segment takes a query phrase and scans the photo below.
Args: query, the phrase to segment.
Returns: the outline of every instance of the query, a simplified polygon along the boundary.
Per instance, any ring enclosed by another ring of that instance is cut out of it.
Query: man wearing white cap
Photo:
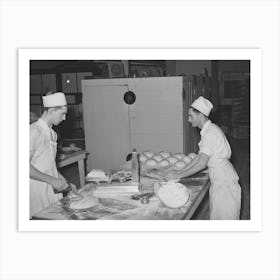
[[[234,168],[229,160],[231,156],[231,148],[222,130],[216,125],[211,122],[208,117],[213,107],[212,103],[204,97],[200,96],[191,105],[188,111],[188,119],[192,126],[200,129],[201,140],[199,143],[199,153],[185,169],[179,172],[173,171],[167,174],[167,178],[180,178],[190,176],[208,167],[211,186],[209,191],[210,213],[210,219],[217,220],[235,220],[239,218],[241,203],[241,189],[238,182],[239,178]]]
[[[37,121],[30,125],[30,217],[41,210],[47,207],[51,204],[62,198],[62,195],[56,193],[68,187],[68,184],[61,174],[58,172],[55,161],[57,148],[57,136],[55,132],[52,128],[53,125],[57,125],[65,120],[67,111],[67,102],[64,93],[58,92],[43,97],[44,111],[42,115]],[[71,184],[74,190],[75,186]]]

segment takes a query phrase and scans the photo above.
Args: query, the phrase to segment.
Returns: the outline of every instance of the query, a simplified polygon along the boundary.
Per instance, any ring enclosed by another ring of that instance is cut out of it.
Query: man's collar
[[[208,128],[211,123],[212,123],[211,120],[207,120],[203,126],[200,132],[200,135],[204,135],[203,134],[207,128],[207,126]]]
[[[47,128],[52,128],[53,125],[51,124],[52,125],[48,125],[46,121],[41,117],[41,119],[40,117],[38,121],[40,121],[40,123],[44,126],[49,127]]]
[[[39,118],[38,121],[42,126],[49,129],[53,127],[51,126],[53,125],[49,126],[48,125],[44,119],[43,118]]]

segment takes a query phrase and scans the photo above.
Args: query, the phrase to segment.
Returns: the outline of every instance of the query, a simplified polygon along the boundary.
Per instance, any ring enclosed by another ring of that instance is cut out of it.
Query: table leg
[[[84,187],[85,183],[85,176],[84,163],[84,159],[82,159],[78,161],[79,176],[80,182],[80,186],[81,188]]]

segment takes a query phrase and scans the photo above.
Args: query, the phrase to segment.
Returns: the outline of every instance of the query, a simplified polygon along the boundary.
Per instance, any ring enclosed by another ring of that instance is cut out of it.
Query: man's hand
[[[53,187],[55,193],[60,192],[65,189],[69,186],[67,182],[66,181],[66,180],[59,178],[53,178],[50,183]]]
[[[162,171],[154,169],[147,171],[145,175],[152,178],[159,180],[162,180],[165,175],[164,174]]]
[[[181,177],[179,173],[175,171],[171,171],[165,174],[165,179],[168,181],[176,181],[180,180]]]

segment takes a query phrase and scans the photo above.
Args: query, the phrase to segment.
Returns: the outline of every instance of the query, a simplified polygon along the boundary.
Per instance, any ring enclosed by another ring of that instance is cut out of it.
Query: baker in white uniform
[[[210,219],[215,220],[239,220],[241,201],[241,189],[238,182],[239,178],[234,168],[229,160],[231,156],[231,148],[222,130],[208,119],[208,117],[213,107],[212,103],[204,97],[200,96],[191,105],[188,111],[188,121],[191,123],[193,127],[198,127],[200,130],[201,140],[199,143],[199,153],[187,167],[179,172],[171,171],[166,176],[170,179],[186,177],[190,176],[208,167],[211,184],[209,191],[210,213]]]
[[[41,117],[37,121],[30,125],[30,203],[30,217],[41,210],[47,207],[51,204],[62,198],[62,194],[57,194],[55,193],[67,188],[68,184],[63,176],[58,172],[55,161],[57,149],[57,136],[55,132],[52,128],[53,125],[57,125],[65,120],[67,111],[67,102],[64,93],[58,92],[50,95],[43,96],[43,104],[45,109]],[[75,191],[76,189],[75,185],[71,184],[73,190]]]

